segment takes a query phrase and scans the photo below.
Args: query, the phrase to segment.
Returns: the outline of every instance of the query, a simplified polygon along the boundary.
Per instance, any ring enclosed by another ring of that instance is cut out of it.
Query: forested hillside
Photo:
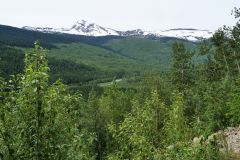
[[[101,45],[95,45],[76,40],[66,43],[62,41],[57,43],[53,37],[53,43],[43,43],[49,50],[44,49],[39,41],[35,41],[33,49],[26,49],[30,42],[5,40],[1,46],[0,72],[1,76],[0,83],[0,159],[8,160],[23,159],[50,160],[100,160],[104,159],[111,160],[218,160],[238,159],[240,153],[222,149],[225,141],[222,137],[214,133],[229,127],[239,126],[240,122],[240,29],[240,10],[235,9],[235,15],[237,22],[233,27],[223,27],[216,31],[210,41],[197,44],[179,41],[168,43],[143,39],[114,39],[101,41]],[[113,77],[120,73],[119,71],[124,71],[123,75],[118,75],[121,79],[125,72],[133,73],[132,78],[137,75],[139,79],[135,79],[130,83],[124,86],[115,82],[111,85],[103,87],[99,86],[98,81],[90,81],[98,79]],[[169,66],[165,68],[164,73],[158,63],[169,60]],[[69,86],[73,83],[78,84],[81,89],[73,90]],[[153,72],[147,74],[139,74],[145,70]],[[46,36],[42,33],[32,32],[32,34],[39,34]],[[81,82],[89,82],[87,86]]]
[[[105,78],[110,76],[105,73],[106,72],[102,72],[90,66],[85,65],[80,63],[75,63],[71,61],[62,59],[60,60],[53,58],[48,58],[50,70],[49,75],[50,73],[50,81],[52,82],[57,80],[58,79],[62,79],[65,83],[69,84],[80,83],[85,83],[89,81],[91,81],[98,78]],[[9,79],[11,75],[15,75],[23,72],[24,66],[24,52],[22,49],[18,49],[13,47],[2,44],[0,44],[0,57],[1,61],[0,65],[2,77]]]
[[[99,79],[101,81],[111,80],[115,77],[130,77],[151,71],[164,72],[168,70],[170,66],[171,46],[175,41],[184,42],[189,49],[193,49],[196,45],[195,43],[189,41],[181,40],[174,38],[167,38],[165,37],[157,39],[134,37],[113,36],[93,37],[75,35],[52,33],[45,33],[17,28],[13,27],[0,25],[0,41],[3,46],[18,48],[24,51],[27,48],[31,48],[35,40],[39,40],[44,48],[49,49],[46,53],[48,58],[53,58],[56,60],[65,60],[71,63],[75,63],[86,66],[103,73],[103,76],[96,76],[95,79]],[[78,80],[71,81],[65,76],[58,74],[60,78],[64,78],[63,80],[73,84],[77,82],[88,82],[93,79],[92,77],[81,79],[77,77],[74,78]],[[8,59],[6,50],[2,49],[0,53],[5,55],[4,61]],[[21,64],[21,61],[17,62]],[[71,74],[66,72],[64,73]],[[50,64],[51,60],[49,60]]]

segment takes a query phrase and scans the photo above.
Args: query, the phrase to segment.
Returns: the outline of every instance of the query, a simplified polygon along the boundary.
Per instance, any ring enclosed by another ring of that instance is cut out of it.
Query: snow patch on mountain
[[[153,35],[157,37],[171,37],[176,38],[183,39],[191,41],[197,41],[205,39],[209,39],[212,35],[212,32],[211,32],[207,30],[188,29],[170,29],[172,30],[167,30],[152,32],[144,33],[147,35]]]

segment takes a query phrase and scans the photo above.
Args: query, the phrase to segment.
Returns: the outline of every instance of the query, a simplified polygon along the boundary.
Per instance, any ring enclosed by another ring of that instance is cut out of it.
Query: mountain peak
[[[98,25],[94,23],[90,23],[85,20],[79,20],[68,30],[73,32],[75,32],[73,33],[78,32],[78,34],[89,36],[99,36],[114,35],[118,35],[118,34],[115,30],[108,28],[103,27]]]
[[[73,25],[79,26],[83,26],[94,25],[92,24],[97,25],[95,23],[91,23],[85,20],[79,20]]]
[[[88,22],[85,20],[79,20],[75,23],[82,24],[80,23],[84,24]]]

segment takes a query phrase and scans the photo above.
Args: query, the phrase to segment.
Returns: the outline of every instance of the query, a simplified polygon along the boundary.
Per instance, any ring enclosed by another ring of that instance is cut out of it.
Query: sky
[[[40,27],[69,28],[77,21],[83,19],[89,22],[93,22],[102,26],[118,30],[127,30],[140,28],[144,30],[151,31],[179,28],[186,28],[207,29],[213,31],[217,29],[223,25],[232,26],[235,22],[234,18],[231,14],[232,9],[235,7],[240,7],[240,0],[37,0],[0,0],[0,24],[19,27],[26,26]]]

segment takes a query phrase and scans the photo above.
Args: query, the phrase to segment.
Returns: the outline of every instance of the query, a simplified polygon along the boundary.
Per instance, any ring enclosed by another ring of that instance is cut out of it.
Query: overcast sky
[[[219,27],[225,24],[228,25],[233,25],[235,21],[230,11],[235,7],[240,7],[240,0],[0,0],[0,24],[15,26],[20,27],[27,25],[29,26],[70,27],[78,20],[82,20],[83,19],[90,22],[94,22],[102,26],[120,30],[124,30],[140,28],[146,30],[161,30],[175,28],[193,28],[215,30]]]

